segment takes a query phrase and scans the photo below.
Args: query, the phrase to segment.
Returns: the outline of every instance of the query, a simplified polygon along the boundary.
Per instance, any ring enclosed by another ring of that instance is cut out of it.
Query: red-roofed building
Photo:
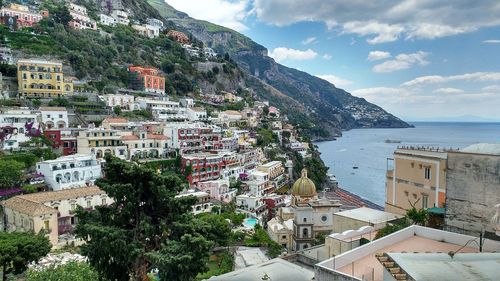
[[[164,95],[165,93],[165,78],[158,69],[151,67],[133,66],[129,66],[128,71],[133,73],[137,73],[139,79],[144,89],[144,91]]]

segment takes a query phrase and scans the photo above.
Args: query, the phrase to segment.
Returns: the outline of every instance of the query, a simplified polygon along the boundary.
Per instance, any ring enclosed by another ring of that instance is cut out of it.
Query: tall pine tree
[[[194,279],[197,273],[207,271],[208,252],[214,244],[205,238],[213,230],[208,224],[194,218],[191,212],[191,206],[198,199],[191,197],[174,198],[182,188],[182,181],[176,176],[166,176],[157,174],[154,170],[106,155],[105,178],[98,180],[97,185],[116,201],[110,205],[97,207],[95,211],[87,212],[80,208],[78,212],[79,221],[76,230],[77,235],[87,242],[82,248],[83,254],[87,256],[91,264],[102,276],[111,280],[147,280],[146,274],[153,269],[160,269],[160,280],[184,281]]]

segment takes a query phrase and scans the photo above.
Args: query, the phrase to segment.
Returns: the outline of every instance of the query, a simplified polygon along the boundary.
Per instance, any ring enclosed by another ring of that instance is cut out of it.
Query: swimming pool
[[[258,222],[259,221],[255,218],[247,218],[245,219],[244,219],[243,223],[242,223],[245,228],[253,229]]]

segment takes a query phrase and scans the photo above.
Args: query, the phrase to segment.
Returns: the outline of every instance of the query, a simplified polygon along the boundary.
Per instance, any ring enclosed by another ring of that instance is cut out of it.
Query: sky
[[[378,105],[406,121],[429,120],[478,120],[500,121],[500,0],[473,1],[469,0],[381,0],[377,1],[353,0],[165,0],[168,4],[194,18],[206,20],[241,32],[269,50],[269,55],[281,64],[301,70],[324,79],[345,90]]]

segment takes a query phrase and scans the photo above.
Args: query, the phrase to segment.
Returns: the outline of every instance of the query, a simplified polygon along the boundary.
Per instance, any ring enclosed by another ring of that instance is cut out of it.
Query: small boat
[[[354,169],[358,169],[360,167],[356,166],[351,167]]]
[[[400,142],[402,141],[398,140],[387,139],[383,142],[388,143],[402,143]]]

